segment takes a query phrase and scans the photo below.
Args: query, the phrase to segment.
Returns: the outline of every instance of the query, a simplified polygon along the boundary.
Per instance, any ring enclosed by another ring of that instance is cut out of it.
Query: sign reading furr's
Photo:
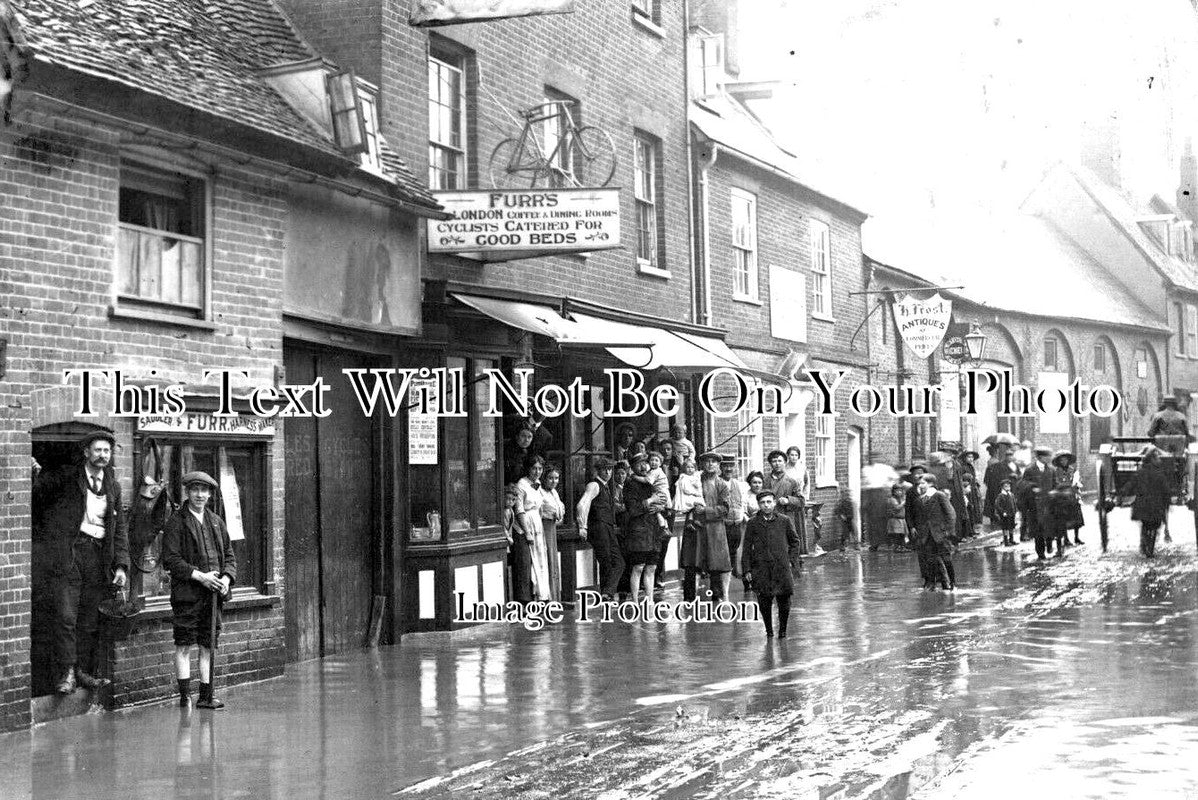
[[[485,261],[499,261],[567,253],[575,253],[617,248],[620,244],[619,190],[612,188],[582,188],[520,191],[503,190],[434,192],[434,196],[455,218],[428,221],[428,248],[430,252],[465,254]]]

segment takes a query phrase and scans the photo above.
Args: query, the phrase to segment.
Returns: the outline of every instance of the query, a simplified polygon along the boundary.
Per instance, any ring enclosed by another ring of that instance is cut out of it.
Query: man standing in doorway
[[[111,465],[115,440],[109,431],[92,431],[78,442],[85,460],[82,465],[72,465],[40,478],[34,491],[35,529],[40,561],[48,568],[54,613],[53,646],[57,694],[68,695],[78,686],[92,691],[108,681],[95,677],[97,663],[99,608],[110,583],[122,588],[126,585],[129,560],[127,534],[121,515],[121,491]]]
[[[594,463],[594,479],[588,482],[576,507],[576,521],[580,538],[587,540],[591,543],[599,570],[600,590],[604,599],[609,600],[614,598],[625,565],[617,535],[616,503],[612,479],[614,464],[605,457],[599,457]]]

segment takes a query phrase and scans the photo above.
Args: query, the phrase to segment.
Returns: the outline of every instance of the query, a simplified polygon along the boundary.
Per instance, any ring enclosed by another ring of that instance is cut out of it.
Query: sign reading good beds
[[[506,190],[434,192],[434,196],[455,218],[428,221],[428,248],[430,252],[465,254],[482,261],[503,261],[557,254],[587,252],[620,247],[619,189],[572,189],[510,191]]]

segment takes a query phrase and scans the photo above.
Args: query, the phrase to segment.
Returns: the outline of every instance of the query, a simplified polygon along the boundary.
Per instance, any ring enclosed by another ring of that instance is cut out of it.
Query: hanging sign
[[[275,429],[272,420],[250,415],[240,415],[229,417],[218,416],[211,413],[187,412],[180,415],[143,415],[138,418],[138,431],[145,433],[172,434],[196,434],[230,436],[260,436],[269,437],[274,435]]]
[[[944,298],[938,292],[930,298],[922,301],[909,294],[895,304],[894,309],[900,333],[907,346],[920,358],[926,358],[932,354],[947,332],[952,309],[952,301]]]
[[[618,188],[548,189],[434,192],[434,197],[454,219],[428,221],[428,251],[434,253],[458,253],[484,261],[503,261],[559,254],[587,252],[620,247],[620,200]]]

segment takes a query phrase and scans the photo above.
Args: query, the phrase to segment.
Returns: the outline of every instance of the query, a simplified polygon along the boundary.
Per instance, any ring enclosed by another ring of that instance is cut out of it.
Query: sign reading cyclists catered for
[[[556,254],[588,252],[620,247],[619,188],[571,188],[565,189],[494,190],[433,192],[434,197],[455,218],[428,221],[428,251],[432,252],[465,254],[486,261],[502,261]]]

